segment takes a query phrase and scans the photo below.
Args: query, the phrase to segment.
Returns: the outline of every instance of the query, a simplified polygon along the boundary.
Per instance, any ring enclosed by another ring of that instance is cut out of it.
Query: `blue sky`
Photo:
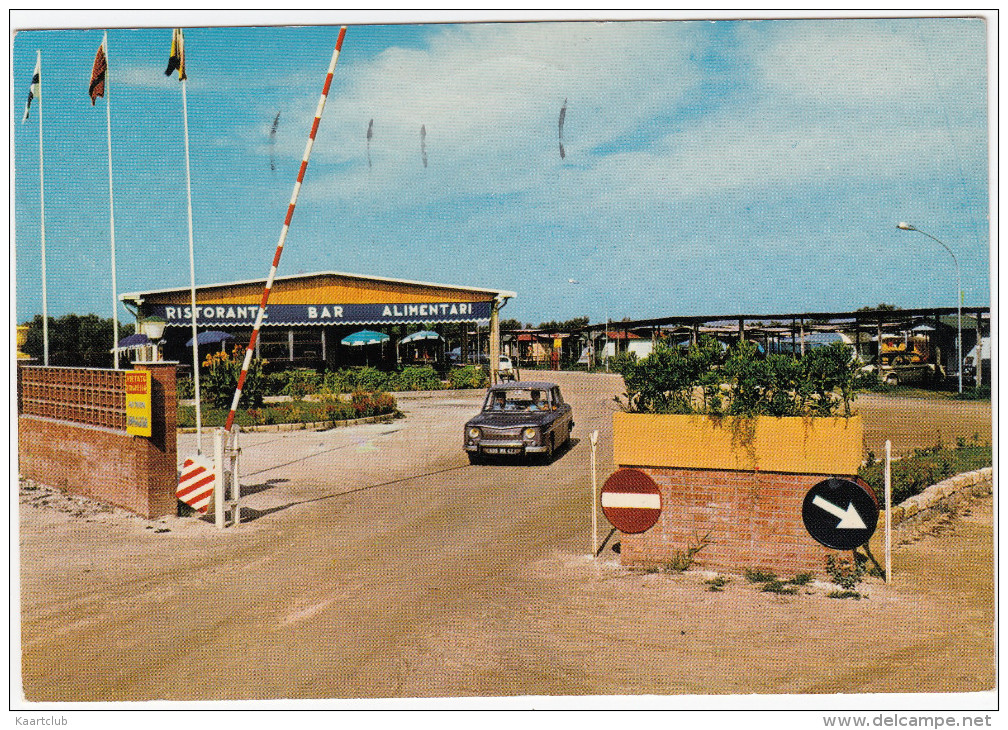
[[[350,26],[278,273],[332,270],[517,291],[502,315],[530,322],[584,315],[641,318],[667,315],[847,310],[884,301],[906,307],[955,304],[955,272],[949,255],[924,236],[895,229],[905,219],[945,241],[960,259],[966,303],[987,304],[990,298],[986,25],[982,19],[907,19],[354,25]],[[338,30],[337,26],[303,27],[185,28],[197,283],[266,277]],[[49,315],[71,312],[111,315],[105,101],[92,108],[86,91],[102,29],[18,31],[12,45],[16,319],[22,321],[41,311],[37,120],[21,121],[37,50],[42,51]],[[180,83],[165,77],[170,28],[109,31],[113,162],[119,292],[188,285],[188,255]],[[564,160],[559,157],[556,122],[565,99]],[[425,125],[428,167],[420,161],[420,126]],[[365,130],[373,117],[374,131],[368,168]]]

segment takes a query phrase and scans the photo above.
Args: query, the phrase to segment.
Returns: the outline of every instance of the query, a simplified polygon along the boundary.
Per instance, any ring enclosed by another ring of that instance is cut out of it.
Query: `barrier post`
[[[885,581],[887,584],[891,582],[891,516],[892,506],[891,502],[892,498],[891,491],[891,440],[885,441],[885,462],[884,477],[885,499]]]
[[[591,499],[592,505],[592,534],[591,555],[595,556],[598,547],[597,530],[597,483],[596,456],[598,436],[598,430],[594,430],[591,434],[590,438],[591,444],[591,465],[592,495]]]
[[[223,453],[224,449],[223,438],[223,430],[218,428],[214,433],[214,493],[215,515],[215,524],[218,529],[224,529],[225,525],[224,508],[225,495],[224,464]]]
[[[233,526],[238,526],[240,523],[240,491],[239,468],[239,462],[241,451],[239,441],[240,427],[236,426],[231,439],[230,461],[231,469],[230,473],[231,487],[231,497],[233,504]]]

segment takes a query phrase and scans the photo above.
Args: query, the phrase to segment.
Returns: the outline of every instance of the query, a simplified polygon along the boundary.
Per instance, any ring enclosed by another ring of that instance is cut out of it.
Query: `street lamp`
[[[924,235],[933,240],[943,247],[952,257],[956,267],[958,295],[957,300],[957,351],[958,393],[962,394],[962,328],[961,315],[962,293],[960,269],[957,258],[950,248],[943,242],[934,236],[906,222],[901,221],[897,225],[898,229],[910,231],[915,231]]]
[[[157,361],[160,359],[158,355],[158,343],[162,337],[167,323],[164,319],[157,316],[153,316],[142,320],[140,327],[143,333],[147,336],[152,348],[152,361]]]

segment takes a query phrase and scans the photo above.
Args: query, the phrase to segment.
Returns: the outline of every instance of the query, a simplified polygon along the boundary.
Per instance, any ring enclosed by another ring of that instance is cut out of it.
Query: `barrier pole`
[[[885,466],[884,475],[885,497],[885,580],[888,585],[891,581],[891,472],[891,440],[885,441]]]
[[[598,430],[594,430],[591,434],[590,438],[591,442],[591,462],[592,494],[591,498],[592,508],[592,534],[591,555],[595,556],[598,544],[597,533],[597,483],[596,456],[598,437]]]
[[[224,494],[224,483],[223,434],[223,429],[216,429],[214,433],[214,493],[215,515],[215,524],[218,529],[224,529],[225,525],[224,510],[225,495]]]
[[[230,411],[226,420],[225,429],[230,435],[246,377],[251,361],[282,252],[317,132],[325,106],[332,79],[346,31],[346,26],[342,26],[339,31],[335,47],[304,153],[270,269],[258,309],[254,326],[246,352]]]

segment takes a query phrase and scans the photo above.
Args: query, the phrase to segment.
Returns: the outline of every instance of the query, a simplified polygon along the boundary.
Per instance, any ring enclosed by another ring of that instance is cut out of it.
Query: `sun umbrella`
[[[360,346],[384,343],[390,339],[388,335],[383,333],[367,330],[361,330],[345,337],[341,340],[341,344],[348,346]]]
[[[118,342],[117,349],[121,350],[148,345],[152,343],[151,342],[146,334],[141,333],[137,333],[128,336],[122,339]]]
[[[400,344],[415,342],[425,340],[437,340],[442,338],[437,332],[431,331],[419,331],[406,336],[400,340]]]
[[[209,330],[198,333],[196,339],[198,345],[213,344],[223,342],[230,339],[234,339],[234,335],[226,332]],[[192,346],[193,342],[192,337],[184,344],[188,347]]]

